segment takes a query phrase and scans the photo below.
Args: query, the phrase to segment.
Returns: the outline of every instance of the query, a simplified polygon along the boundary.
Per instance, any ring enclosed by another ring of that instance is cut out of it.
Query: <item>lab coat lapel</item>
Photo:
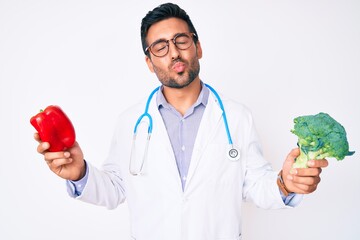
[[[206,147],[214,136],[219,126],[222,122],[222,111],[219,106],[215,97],[211,93],[209,96],[208,102],[201,121],[196,138],[193,150],[191,161],[189,168],[186,185],[185,186],[185,192],[191,184],[191,180],[194,175],[202,155],[204,152]]]
[[[161,144],[161,150],[165,151],[167,156],[166,159],[156,159],[159,163],[159,167],[164,168],[170,175],[175,177],[179,187],[179,189],[182,189],[181,182],[174,154],[168,134],[163,120],[157,106],[156,101],[156,97],[155,95],[152,102],[151,100],[151,107],[149,108],[149,112],[153,119],[153,128],[152,139],[151,141],[155,144]]]

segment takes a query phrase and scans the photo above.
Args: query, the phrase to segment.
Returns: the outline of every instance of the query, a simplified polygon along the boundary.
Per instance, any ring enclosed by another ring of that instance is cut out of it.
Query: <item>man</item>
[[[242,105],[219,95],[201,81],[199,75],[202,50],[198,35],[188,15],[175,4],[166,3],[149,12],[142,20],[141,35],[146,62],[151,72],[155,73],[161,83],[161,88],[150,96],[147,102],[143,102],[126,111],[120,116],[111,146],[110,153],[104,164],[102,169],[97,169],[83,159],[82,150],[77,143],[65,152],[48,152],[49,144],[40,140],[37,133],[34,138],[39,141],[38,150],[44,157],[51,170],[59,176],[67,180],[69,194],[83,201],[113,209],[126,200],[130,210],[132,239],[176,240],[181,239],[197,240],[226,239],[241,239],[241,201],[251,201],[261,208],[282,208],[294,206],[301,200],[301,196],[315,191],[320,179],[321,168],[327,166],[327,160],[310,161],[308,169],[292,169],[293,160],[299,155],[299,149],[293,149],[287,157],[279,174],[273,171],[269,163],[263,158],[251,116],[248,110]],[[132,145],[134,125],[143,113],[140,122],[151,122],[151,139],[147,148],[145,143]],[[241,158],[228,159],[229,146],[231,142]],[[227,132],[227,123],[231,132]]]

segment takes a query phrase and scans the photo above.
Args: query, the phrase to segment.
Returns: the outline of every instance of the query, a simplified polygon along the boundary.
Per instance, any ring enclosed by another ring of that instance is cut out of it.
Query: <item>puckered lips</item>
[[[172,67],[172,71],[173,70],[177,73],[185,72],[184,71],[186,67],[186,64],[180,61],[179,61],[175,63],[174,63]]]

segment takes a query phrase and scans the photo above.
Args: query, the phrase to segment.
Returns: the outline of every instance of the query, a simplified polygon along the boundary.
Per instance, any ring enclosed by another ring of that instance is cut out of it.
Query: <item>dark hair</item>
[[[159,22],[159,21],[174,17],[177,18],[184,20],[187,24],[190,32],[197,34],[194,38],[194,40],[195,44],[198,40],[198,36],[195,28],[186,12],[177,5],[172,3],[164,3],[166,4],[161,4],[161,5],[148,12],[146,16],[142,19],[141,26],[141,40],[144,53],[147,54],[145,51],[148,45],[146,39],[149,28],[155,23]]]

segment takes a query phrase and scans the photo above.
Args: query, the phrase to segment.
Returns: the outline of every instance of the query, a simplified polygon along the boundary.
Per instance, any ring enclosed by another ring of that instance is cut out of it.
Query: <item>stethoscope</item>
[[[151,116],[148,111],[150,104],[154,94],[160,89],[160,86],[154,89],[149,96],[146,103],[144,112],[138,119],[135,125],[133,133],[134,133],[133,138],[129,167],[129,171],[132,175],[137,176],[143,174],[143,167],[147,157],[148,149],[153,127],[153,120]],[[228,140],[228,146],[229,144],[228,150],[226,154],[230,161],[238,161],[240,158],[240,151],[234,145],[231,137],[228,123],[224,107],[221,99],[218,93],[212,87],[207,84],[205,85],[213,94],[216,98],[220,108],[222,111],[222,116],[227,136]],[[136,161],[137,155],[136,156],[137,144],[136,146],[137,131],[140,124],[144,118],[148,118],[148,123],[147,136],[144,150],[144,154],[141,161]],[[135,167],[133,165],[134,162],[140,163],[140,165]]]

